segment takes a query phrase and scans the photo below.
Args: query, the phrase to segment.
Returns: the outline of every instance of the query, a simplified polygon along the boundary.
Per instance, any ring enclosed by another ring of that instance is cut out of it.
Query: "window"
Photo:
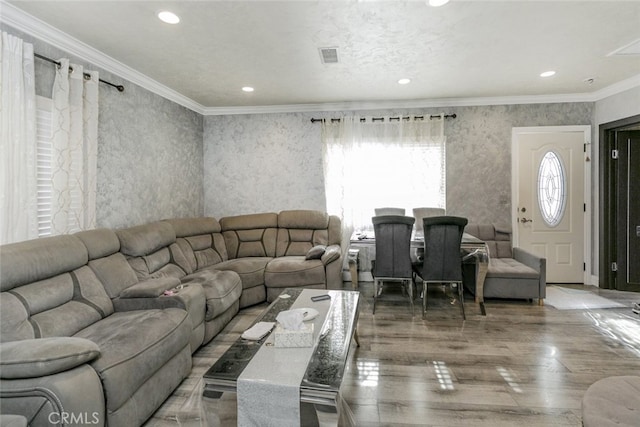
[[[53,143],[52,101],[51,99],[38,96],[36,100],[36,147],[37,169],[37,201],[38,237],[48,236],[52,234],[51,218],[52,210],[52,177]]]
[[[356,117],[341,123],[324,123],[323,128],[325,167],[325,183],[327,198],[327,210],[342,216],[345,226],[352,230],[372,230],[371,218],[378,207],[397,207],[404,208],[407,216],[412,216],[413,207],[434,207],[445,208],[445,140],[442,130],[442,120],[404,120],[363,122]]]
[[[548,151],[543,157],[540,163],[538,173],[538,201],[540,212],[545,223],[550,227],[556,227],[561,221],[564,214],[566,203],[566,190],[567,186],[565,170],[563,165],[557,154],[552,151]]]
[[[36,140],[37,206],[37,215],[38,237],[54,235],[52,223],[54,189],[53,184],[54,151],[53,142],[53,101],[49,98],[37,96],[36,101]],[[68,190],[70,201],[70,212],[75,214],[69,214],[66,221],[68,234],[82,230],[80,220],[76,212],[80,211],[82,203],[82,195],[80,189],[71,186]],[[70,170],[75,171],[81,161],[77,152],[71,152]]]

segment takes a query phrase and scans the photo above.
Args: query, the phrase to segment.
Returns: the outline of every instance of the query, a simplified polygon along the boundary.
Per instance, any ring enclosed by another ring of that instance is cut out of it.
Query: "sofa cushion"
[[[296,210],[294,211],[282,211],[278,216],[278,230],[276,256],[293,256],[306,255],[311,248],[318,245],[329,245],[329,217],[325,212],[306,210]]]
[[[307,253],[305,257],[306,260],[316,259],[320,259],[324,254],[326,250],[326,245],[317,245],[313,247],[307,252]]]
[[[288,256],[276,258],[269,263],[265,271],[265,285],[268,287],[293,287],[311,285],[326,285],[324,265],[321,260],[306,260],[304,256]]]
[[[168,223],[163,221],[117,230],[116,233],[120,241],[121,247],[121,252],[128,256],[135,257],[143,256],[151,254],[162,248],[167,247],[176,241],[176,235],[172,226]]]
[[[180,218],[164,220],[167,222],[173,227],[177,238],[182,237],[186,237],[206,234],[217,233],[221,232],[221,227],[218,221],[212,217],[200,217],[196,218]]]
[[[54,374],[68,370],[89,362],[100,355],[100,351],[97,345],[89,340],[73,337],[55,337],[38,339],[24,340],[4,343],[0,348],[0,378],[7,379],[34,378]]]
[[[275,256],[278,221],[278,215],[274,213],[264,213],[260,214],[242,215],[222,218],[220,221],[222,232],[225,242],[229,259],[248,257],[271,257]]]
[[[240,276],[242,283],[243,289],[253,288],[254,287],[264,285],[265,281],[265,271],[267,264],[274,258],[268,257],[249,257],[245,258],[234,259],[222,262],[215,265],[211,268],[216,270],[227,271],[234,271]]]
[[[137,276],[127,261],[123,254],[119,252],[120,248],[120,242],[115,232],[108,229],[97,229],[84,231],[73,234],[81,240],[87,249],[89,256],[89,266],[103,285],[109,297],[113,299],[119,295],[121,291],[135,284],[138,280]]]
[[[48,237],[15,243],[0,246],[0,291],[7,291],[15,287],[45,279],[70,271],[86,264],[88,260],[87,249],[77,237],[69,235]]]
[[[93,271],[86,265],[77,269],[15,288],[9,293],[3,292],[0,302],[1,341],[9,341],[30,338],[40,338],[56,336],[69,336],[109,315],[114,311],[111,300]]]
[[[186,269],[182,264],[178,264],[189,273],[203,269],[224,261],[228,259],[228,255],[225,246],[224,239],[220,233],[207,234],[177,238],[177,243],[185,257]]]
[[[114,298],[120,295],[121,291],[137,283],[138,279],[135,272],[126,259],[123,254],[118,252],[105,257],[100,258],[89,261],[89,266],[94,272],[103,285],[110,298]]]
[[[87,339],[97,344],[102,355],[91,363],[102,380],[107,408],[111,412],[116,411],[149,379],[164,365],[188,345],[191,332],[191,325],[185,310],[174,308],[162,310],[154,309],[116,313],[78,332],[75,336]]]
[[[206,269],[184,277],[181,281],[186,284],[196,283],[201,285],[204,291],[206,302],[206,306],[205,321],[209,321],[221,315],[239,300],[242,293],[242,283],[238,274],[232,271],[221,271],[213,269]]]
[[[184,255],[184,259],[174,259],[174,262],[189,274],[228,259],[228,256],[224,239],[221,233],[221,227],[219,223],[216,219],[209,217],[202,218],[184,218],[165,220],[174,228],[177,238],[176,242]]]
[[[489,250],[489,254],[491,258],[513,258],[511,238],[511,229],[507,226],[488,224],[468,224],[465,228],[465,232],[474,236],[485,242]]]
[[[529,278],[536,279],[540,277],[539,273],[532,268],[525,265],[511,258],[490,258],[487,273],[487,278],[493,277],[498,278]]]
[[[87,249],[90,260],[108,256],[119,251],[120,249],[120,242],[115,232],[109,229],[102,228],[100,229],[88,230],[75,233],[74,235],[81,240]]]
[[[311,229],[327,229],[329,225],[329,215],[324,212],[313,210],[288,210],[282,211],[278,214],[278,228]]]

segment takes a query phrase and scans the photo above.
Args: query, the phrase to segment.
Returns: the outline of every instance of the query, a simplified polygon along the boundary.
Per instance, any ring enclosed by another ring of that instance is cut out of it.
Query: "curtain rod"
[[[34,56],[38,58],[49,62],[55,64],[59,67],[62,66],[60,62],[36,53],[34,53]],[[115,88],[120,92],[123,92],[125,88],[121,85],[117,85],[99,78],[99,81]],[[86,78],[90,78],[90,74],[86,73],[83,73],[84,77]],[[73,70],[73,68],[69,66],[70,70]]]
[[[332,122],[338,122],[342,120],[340,118],[322,119],[316,118],[312,118],[311,121],[312,123],[319,122],[324,122],[325,120],[329,120]],[[444,115],[444,118],[449,118],[454,119],[458,116],[454,113],[449,115]],[[370,119],[374,122],[377,121],[383,121],[384,117],[375,117]],[[426,117],[430,119],[439,118],[442,116],[440,115],[431,115]],[[400,120],[400,117],[390,117],[388,121]],[[425,116],[414,116],[413,119],[425,119]],[[360,118],[360,122],[365,122],[367,118]],[[410,117],[403,117],[402,120],[410,120]]]

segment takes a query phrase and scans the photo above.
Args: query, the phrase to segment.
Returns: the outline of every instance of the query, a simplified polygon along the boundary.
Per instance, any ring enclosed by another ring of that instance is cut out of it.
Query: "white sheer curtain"
[[[411,216],[413,207],[429,206],[445,208],[446,199],[445,138],[443,128],[444,116],[432,119],[427,115],[424,120],[411,117],[401,117],[397,119],[386,117],[381,120],[366,118],[363,122],[359,116],[345,117],[338,122],[324,121],[322,130],[325,183],[328,212],[339,215],[343,221],[343,242],[347,241],[354,230],[367,230],[372,228],[371,221],[375,207],[400,207],[406,209],[407,215]]]
[[[69,59],[60,59],[61,66],[57,70],[52,93],[53,107],[52,198],[51,212],[52,234],[62,234],[95,227],[95,215],[97,158],[98,91],[99,77],[97,71],[85,71],[81,65],[69,64]]]
[[[1,70],[0,77],[0,97],[1,101],[0,124],[0,243],[5,244],[37,237],[37,224],[36,205],[37,183],[35,153],[36,147],[35,128],[35,95],[33,46],[10,34],[2,32],[0,55]]]

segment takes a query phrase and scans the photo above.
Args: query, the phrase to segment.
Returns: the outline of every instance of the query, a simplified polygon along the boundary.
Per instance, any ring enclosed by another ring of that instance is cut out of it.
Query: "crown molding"
[[[640,73],[627,79],[613,84],[597,91],[592,94],[593,97],[592,101],[595,102],[603,99],[617,94],[634,88],[640,87]]]
[[[438,108],[472,106],[504,105],[523,104],[557,103],[580,102],[593,102],[591,94],[563,94],[561,95],[544,95],[497,97],[455,98],[377,101],[368,102],[362,101],[335,103],[309,104],[272,105],[260,106],[222,107],[205,107],[203,115],[266,114],[271,113],[316,112],[353,111],[391,109],[428,108]]]
[[[195,112],[206,116],[215,115],[226,115],[346,111],[390,109],[419,108],[434,108],[499,105],[583,102],[594,102],[636,87],[640,87],[640,74],[594,92],[565,94],[518,96],[462,98],[422,99],[410,100],[370,101],[361,101],[329,103],[220,107],[206,107],[195,101],[120,62],[10,4],[0,0],[0,21],[12,27],[79,58]]]
[[[98,50],[40,20],[3,0],[0,0],[0,21],[10,26],[65,52],[89,62],[95,66],[103,69],[169,100],[201,114],[205,111],[202,105],[172,89],[133,69]]]

